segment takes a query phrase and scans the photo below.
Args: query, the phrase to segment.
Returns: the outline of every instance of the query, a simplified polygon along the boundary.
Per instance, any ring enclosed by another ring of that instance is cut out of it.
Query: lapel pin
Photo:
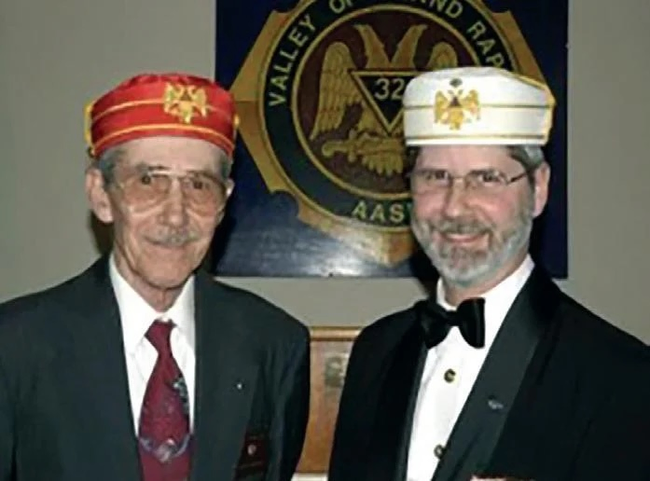
[[[237,390],[241,391],[243,388],[243,383],[241,382],[237,382],[235,386]]]
[[[500,411],[504,409],[504,404],[493,396],[492,396],[488,398],[487,403],[488,407],[493,411]]]

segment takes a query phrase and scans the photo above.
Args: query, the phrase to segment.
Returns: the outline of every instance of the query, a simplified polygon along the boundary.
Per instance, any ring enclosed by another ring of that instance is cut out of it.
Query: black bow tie
[[[485,332],[484,309],[485,300],[481,298],[474,298],[463,301],[458,307],[456,311],[448,311],[438,304],[435,299],[432,298],[421,302],[419,318],[425,337],[425,342],[428,348],[434,347],[444,340],[452,327],[458,327],[463,337],[468,344],[476,348],[482,348],[485,344]]]

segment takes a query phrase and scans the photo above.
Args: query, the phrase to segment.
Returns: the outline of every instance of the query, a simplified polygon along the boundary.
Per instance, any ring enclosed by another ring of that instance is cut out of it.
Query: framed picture
[[[301,458],[298,466],[296,479],[327,479],[317,477],[326,475],[329,463],[337,412],[349,357],[353,343],[360,331],[359,327],[312,327],[310,331],[311,337],[311,391],[310,412],[305,442]]]

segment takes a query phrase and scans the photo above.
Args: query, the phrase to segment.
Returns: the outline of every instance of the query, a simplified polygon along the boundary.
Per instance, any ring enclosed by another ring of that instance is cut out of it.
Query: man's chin
[[[160,290],[174,290],[182,288],[187,279],[192,275],[192,271],[181,275],[177,270],[176,272],[154,272],[149,274],[147,280],[150,285]]]
[[[455,248],[446,250],[443,255],[437,255],[436,252],[432,252],[435,264],[439,265],[441,269],[450,272],[454,272],[461,276],[466,274],[471,276],[471,272],[479,270],[488,262],[488,253],[482,250],[469,249],[456,247]]]
[[[455,261],[437,259],[433,263],[439,273],[446,281],[459,285],[467,287],[480,283],[491,270],[484,260],[472,260],[470,263],[468,259],[459,259]]]

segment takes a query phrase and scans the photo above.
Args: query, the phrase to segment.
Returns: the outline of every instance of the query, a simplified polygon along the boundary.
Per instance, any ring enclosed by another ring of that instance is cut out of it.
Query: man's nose
[[[173,179],[164,202],[164,208],[163,213],[165,221],[170,225],[177,226],[182,226],[188,221],[187,212],[187,204],[188,200],[183,188],[182,182],[178,179]]]
[[[443,213],[450,218],[458,217],[465,213],[467,209],[467,188],[463,178],[454,178],[445,192],[443,208]]]

